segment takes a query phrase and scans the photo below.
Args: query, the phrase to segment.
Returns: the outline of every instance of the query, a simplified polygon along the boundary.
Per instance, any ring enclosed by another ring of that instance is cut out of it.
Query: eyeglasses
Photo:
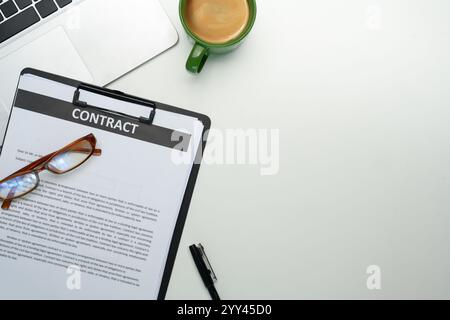
[[[92,155],[97,156],[101,156],[101,149],[96,149],[96,138],[92,133],[73,142],[59,150],[49,154],[33,162],[0,181],[0,197],[3,201],[1,208],[7,210],[14,199],[22,197],[36,189],[39,184],[39,173],[46,170],[56,174],[63,174],[68,172],[77,168],[89,159]]]

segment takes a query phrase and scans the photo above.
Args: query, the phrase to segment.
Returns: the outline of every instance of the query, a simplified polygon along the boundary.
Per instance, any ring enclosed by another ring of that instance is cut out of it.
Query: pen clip
[[[215,273],[210,263],[203,246],[199,243],[200,244],[196,245],[199,250],[202,259],[204,263],[210,274],[212,280],[215,282],[217,281],[217,278]]]

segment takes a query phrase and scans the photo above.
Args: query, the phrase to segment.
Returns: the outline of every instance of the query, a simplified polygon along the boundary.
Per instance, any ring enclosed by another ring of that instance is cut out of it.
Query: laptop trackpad
[[[5,57],[0,59],[0,70],[2,70],[2,84],[0,87],[0,134],[3,134],[6,125],[5,120],[8,116],[14,97],[20,73],[24,68],[29,67],[34,68],[87,82],[92,82],[92,77],[67,35],[62,27],[58,27],[24,46]]]

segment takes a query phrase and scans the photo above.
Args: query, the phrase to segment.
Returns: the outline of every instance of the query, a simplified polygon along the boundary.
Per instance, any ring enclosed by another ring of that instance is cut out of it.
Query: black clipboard
[[[180,108],[130,95],[119,91],[104,88],[61,76],[30,68],[26,68],[21,72],[20,76],[27,74],[33,75],[80,89],[89,90],[112,98],[130,102],[153,108],[153,110],[163,110],[196,118],[201,121],[204,127],[202,134],[202,140],[195,157],[194,162],[188,181],[181,205],[170,244],[169,250],[157,299],[164,300],[169,283],[182,233],[195,186],[206,144],[209,130],[211,127],[211,121],[208,116]],[[146,121],[151,125],[154,115],[153,111],[148,118],[141,119],[142,123]],[[6,129],[2,144],[3,146],[11,117],[11,111],[10,113]],[[13,106],[14,106],[17,98],[18,87],[17,85]],[[74,104],[77,98],[75,93],[74,98]]]

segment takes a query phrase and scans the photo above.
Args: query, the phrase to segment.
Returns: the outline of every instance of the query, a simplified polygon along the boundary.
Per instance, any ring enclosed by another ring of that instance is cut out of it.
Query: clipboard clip
[[[155,116],[156,104],[151,101],[142,99],[127,95],[119,91],[111,90],[82,83],[75,89],[72,104],[81,108],[90,108],[98,110],[115,115],[132,119],[145,124],[152,125]],[[151,108],[152,109],[148,118],[144,117],[139,117],[101,107],[88,104],[86,101],[80,101],[80,90],[82,90],[114,99]]]

